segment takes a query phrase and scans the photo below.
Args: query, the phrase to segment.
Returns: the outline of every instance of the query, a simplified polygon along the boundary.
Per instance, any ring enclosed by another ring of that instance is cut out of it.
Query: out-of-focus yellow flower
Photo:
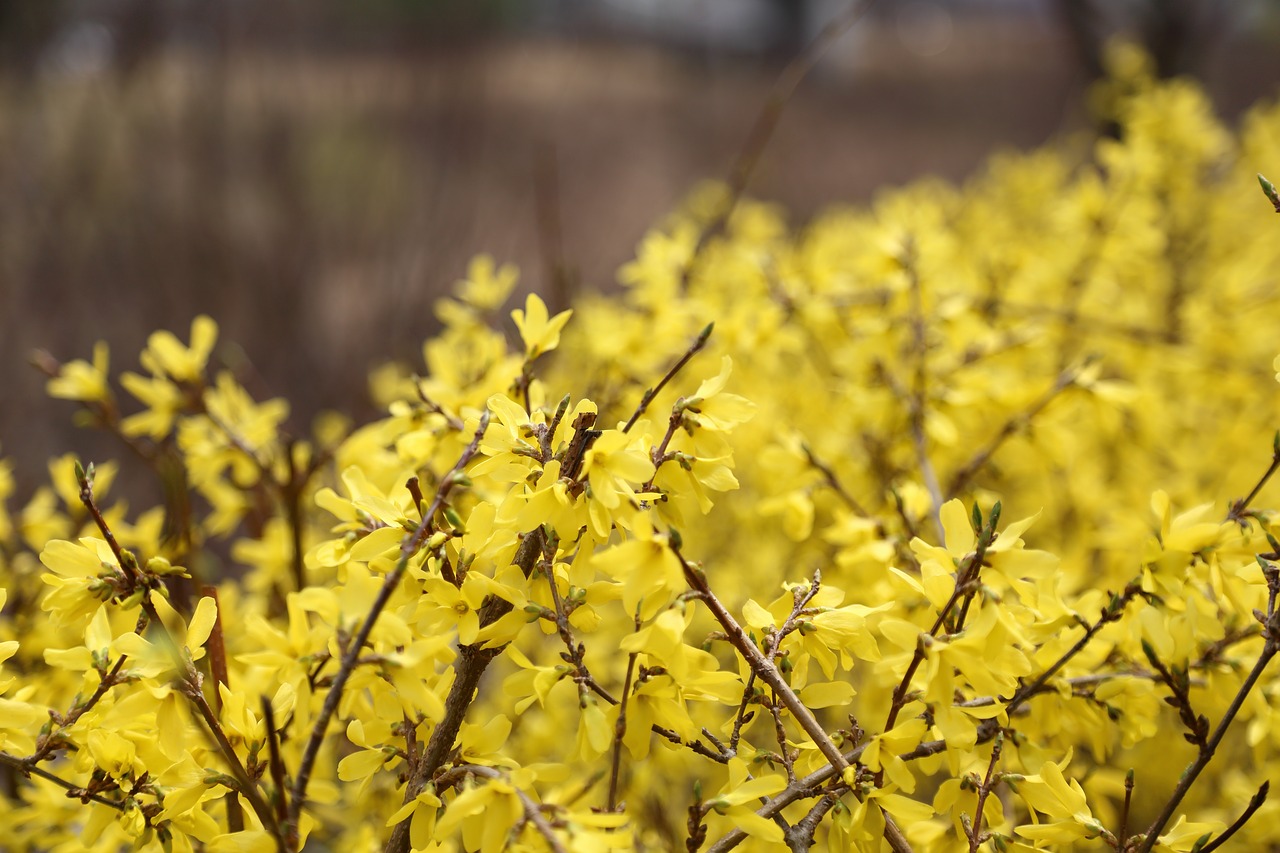
[[[109,354],[108,345],[104,342],[95,343],[92,363],[78,359],[62,365],[58,375],[50,379],[46,385],[47,392],[51,397],[85,402],[104,402],[112,398],[108,382]]]
[[[530,293],[527,298],[525,308],[512,310],[512,315],[525,345],[525,359],[532,362],[541,355],[558,347],[561,331],[572,315],[572,310],[566,310],[550,318],[546,305],[538,295]]]

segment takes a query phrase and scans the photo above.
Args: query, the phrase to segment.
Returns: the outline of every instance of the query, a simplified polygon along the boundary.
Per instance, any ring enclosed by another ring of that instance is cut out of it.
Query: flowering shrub
[[[793,234],[774,207],[743,201],[725,222],[726,191],[707,188],[643,242],[617,296],[590,297],[554,317],[535,294],[514,310],[514,349],[501,326],[517,273],[481,258],[438,312],[445,330],[425,344],[423,375],[392,365],[371,379],[386,416],[364,426],[326,415],[306,439],[285,434],[283,400],[258,401],[210,361],[218,346],[215,322],[198,317],[187,341],[160,331],[119,383],[142,407],[126,415],[100,345],[89,362],[42,359],[52,396],[77,402],[83,423],[113,432],[161,481],[164,505],[138,512],[108,498],[115,465],[54,459],[50,483],[17,510],[7,469],[0,468],[0,805],[5,849],[279,851],[781,849],[961,851],[1261,849],[1280,840],[1265,781],[1280,768],[1279,683],[1267,665],[1280,647],[1280,515],[1261,507],[1280,458],[1280,402],[1271,375],[1280,332],[1280,239],[1250,183],[1260,165],[1280,163],[1280,106],[1257,108],[1233,138],[1189,83],[1156,84],[1130,56],[1100,100],[1124,132],[1081,157],[1059,151],[1000,157],[963,189],[929,181],[883,196],[868,210],[835,210]]]

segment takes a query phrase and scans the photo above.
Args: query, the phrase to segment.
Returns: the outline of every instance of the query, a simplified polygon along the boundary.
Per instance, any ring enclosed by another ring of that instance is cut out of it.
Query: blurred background
[[[641,237],[701,179],[724,178],[779,72],[845,4],[819,0],[0,0],[0,452],[15,459],[20,495],[42,480],[47,457],[70,450],[97,460],[122,455],[118,446],[70,426],[71,405],[43,397],[44,378],[26,362],[37,346],[64,360],[89,357],[95,339],[111,343],[114,371],[134,368],[148,332],[168,327],[186,341],[192,316],[209,312],[241,349],[220,349],[256,397],[287,396],[297,434],[325,407],[367,416],[366,371],[391,357],[420,365],[420,343],[437,328],[431,305],[480,251],[520,265],[522,284],[561,308],[577,289],[607,289]],[[962,180],[998,148],[1028,148],[1091,126],[1084,99],[1106,38],[1120,31],[1148,46],[1162,74],[1200,76],[1228,121],[1258,98],[1276,96],[1280,74],[1280,0],[878,0],[870,14],[829,53],[792,99],[754,177],[751,194],[783,204],[798,225],[823,206],[868,201],[878,189],[929,173]]]

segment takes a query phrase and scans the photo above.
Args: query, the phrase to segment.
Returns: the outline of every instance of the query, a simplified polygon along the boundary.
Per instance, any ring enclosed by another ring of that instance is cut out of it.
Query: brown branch
[[[286,830],[291,850],[297,848],[299,819],[306,800],[306,792],[313,767],[328,730],[329,722],[336,711],[347,681],[354,670],[376,622],[388,603],[406,571],[411,557],[419,551],[426,539],[434,518],[467,465],[479,449],[480,442],[490,422],[491,413],[486,409],[480,418],[476,432],[452,469],[442,479],[431,507],[424,514],[417,528],[403,539],[400,557],[394,569],[388,574],[356,636],[347,646],[342,661],[311,732],[295,777],[290,799]]]
[[[441,415],[449,428],[457,432],[461,432],[465,428],[465,424],[460,418],[445,411],[439,403],[428,397],[419,380],[415,385],[417,395],[430,412]]]
[[[1120,619],[1129,601],[1140,593],[1140,586],[1132,582],[1121,595],[1113,595],[1112,600],[1093,624],[1086,626],[1085,635],[1063,654],[1032,682],[1025,684],[1017,690],[1008,703],[1006,711],[1011,714],[1024,703],[1043,689],[1049,680],[1078,653],[1083,650],[1102,627]]]
[[[795,853],[806,853],[814,844],[814,835],[818,826],[825,815],[839,801],[839,797],[833,793],[827,793],[821,797],[801,819],[789,829],[784,831],[784,838],[789,849]]]
[[[741,731],[747,720],[754,716],[754,712],[748,715],[747,710],[753,694],[756,675],[753,669],[749,675],[738,710],[735,717],[727,751],[729,757],[736,756],[741,737]]]
[[[750,639],[746,633],[711,590],[701,572],[689,563],[675,544],[671,543],[671,550],[680,562],[687,582],[720,624],[728,640],[761,680],[771,688],[802,729],[828,761],[833,773],[840,772],[851,766],[810,710],[794,692],[773,663]],[[911,849],[901,831],[886,813],[885,839],[896,853],[906,853]],[[765,816],[772,817],[776,810]]]
[[[1196,714],[1190,700],[1190,680],[1185,669],[1171,669],[1160,660],[1153,646],[1145,638],[1140,645],[1148,661],[1156,672],[1159,680],[1168,688],[1171,694],[1165,701],[1177,709],[1180,720],[1189,731],[1183,736],[1200,749],[1204,749],[1209,732],[1209,723],[1206,716]]]
[[[455,676],[444,704],[444,717],[434,728],[419,762],[412,769],[405,789],[404,802],[408,803],[424,790],[448,757],[487,666],[506,647],[484,648],[480,643],[460,647],[454,667]],[[522,571],[526,578],[531,575],[546,543],[544,530],[540,527],[523,537],[513,561]],[[490,596],[479,612],[480,628],[490,625],[512,610],[512,605],[504,599]],[[410,849],[410,820],[404,820],[395,827],[385,848],[386,853],[407,853]]]
[[[711,590],[702,574],[686,560],[680,550],[672,542],[671,549],[682,565],[686,580],[722,627],[728,640],[756,674],[758,678],[769,686],[828,761],[842,770],[848,766],[839,750],[808,708],[799,698],[783,678],[776,667],[749,638],[744,630]]]
[[[116,559],[119,566],[129,585],[127,592],[131,593],[143,583],[138,571],[138,560],[132,552],[122,548],[108,525],[97,504],[93,489],[94,467],[91,462],[86,468],[75,461],[75,472],[78,482],[80,500],[93,519]],[[143,602],[144,610],[149,609],[150,605],[144,595]],[[152,611],[147,612],[159,622],[158,618]]]
[[[215,604],[215,621],[206,645],[210,672],[215,682],[213,697],[215,709],[220,715],[222,706],[221,701],[221,692],[216,688],[220,685],[230,687],[225,646],[225,637],[222,624],[221,609],[216,587],[210,585],[202,586],[201,594],[212,599]],[[244,829],[243,813],[239,801],[239,794],[234,790],[230,790],[226,797],[226,806],[228,829],[232,832],[238,832]]]
[[[95,706],[112,687],[124,681],[120,674],[127,659],[127,655],[121,654],[116,660],[110,670],[101,675],[99,683],[92,694],[85,700],[73,706],[66,715],[61,715],[55,718],[58,729],[42,735],[38,738],[35,752],[21,759],[26,768],[33,768],[60,747],[60,732],[74,725],[81,717]],[[149,619],[145,614],[140,614],[135,629],[136,634],[143,631]]]
[[[271,830],[282,850],[286,851],[284,833],[274,822],[274,817],[224,732],[201,687],[201,677],[192,664],[178,652],[179,646],[172,638],[151,601],[145,594],[141,601],[143,612],[155,626],[165,634],[164,644],[171,652],[176,670],[180,673],[179,682],[180,690],[195,706],[244,795],[264,826]],[[93,491],[93,469],[91,464],[86,470],[76,463],[76,474],[80,488],[80,499],[93,518],[119,563],[120,567],[132,589],[145,588],[147,581],[138,570],[138,560],[131,552],[121,548],[97,505]]]

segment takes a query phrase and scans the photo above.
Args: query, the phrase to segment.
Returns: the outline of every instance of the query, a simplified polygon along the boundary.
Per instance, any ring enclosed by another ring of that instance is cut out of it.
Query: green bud
[[[455,530],[462,532],[464,528],[463,522],[457,511],[452,507],[446,505],[443,510],[446,519]]]
[[[1280,213],[1280,194],[1275,186],[1269,180],[1259,173],[1257,177],[1261,187],[1268,200],[1272,203],[1277,213]]]
[[[151,574],[159,576],[172,576],[188,578],[191,577],[185,567],[172,565],[168,560],[162,557],[152,557],[147,561],[146,571]]]

